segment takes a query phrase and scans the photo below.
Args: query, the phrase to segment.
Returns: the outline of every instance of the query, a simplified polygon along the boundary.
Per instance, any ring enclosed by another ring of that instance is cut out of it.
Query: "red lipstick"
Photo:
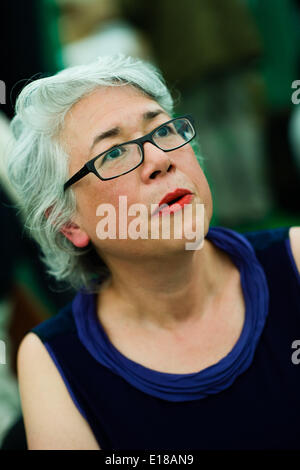
[[[184,205],[190,203],[194,195],[189,190],[182,188],[177,188],[176,190],[165,195],[161,201],[159,202],[159,206],[153,215],[155,214],[172,213],[182,209]]]

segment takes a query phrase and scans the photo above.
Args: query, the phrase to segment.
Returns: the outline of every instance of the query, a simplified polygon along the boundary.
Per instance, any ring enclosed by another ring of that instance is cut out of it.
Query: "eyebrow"
[[[112,128],[97,135],[93,140],[93,142],[90,148],[90,152],[92,150],[96,144],[105,139],[117,136],[121,133],[121,129],[119,126],[115,126],[117,127]],[[159,109],[155,109],[157,110],[148,111],[143,114],[142,117],[144,121],[149,121],[161,114],[166,114],[165,110]]]

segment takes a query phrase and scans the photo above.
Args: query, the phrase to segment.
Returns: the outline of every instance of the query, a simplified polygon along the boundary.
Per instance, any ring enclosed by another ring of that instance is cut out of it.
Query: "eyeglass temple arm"
[[[83,166],[85,167],[83,167],[68,180],[64,185],[64,191],[69,187],[89,173],[90,171],[86,165]]]

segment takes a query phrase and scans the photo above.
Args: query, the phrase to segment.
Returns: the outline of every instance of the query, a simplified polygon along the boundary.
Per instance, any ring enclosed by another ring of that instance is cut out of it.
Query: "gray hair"
[[[98,58],[95,62],[85,65],[70,67],[51,76],[33,81],[24,88],[18,97],[16,105],[16,114],[12,121],[11,126],[15,140],[12,148],[7,157],[7,174],[19,198],[19,207],[24,218],[25,226],[29,233],[40,245],[42,252],[42,258],[48,268],[48,272],[59,281],[64,281],[76,289],[84,287],[92,292],[97,283],[109,275],[108,269],[96,252],[91,242],[86,249],[75,247],[60,231],[64,224],[68,223],[76,211],[76,200],[72,187],[64,193],[63,186],[68,177],[68,168],[69,156],[59,141],[59,135],[63,129],[65,116],[72,106],[82,98],[99,87],[116,86],[128,84],[136,87],[158,102],[171,116],[173,112],[173,100],[159,71],[152,65],[140,60],[119,55]],[[48,210],[49,216],[44,217]]]

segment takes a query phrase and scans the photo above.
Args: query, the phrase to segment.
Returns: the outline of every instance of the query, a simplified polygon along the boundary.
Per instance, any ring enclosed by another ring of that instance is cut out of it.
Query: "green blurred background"
[[[1,69],[0,78],[6,85],[6,102],[0,104],[0,205],[1,217],[0,244],[1,250],[0,289],[0,338],[7,345],[7,365],[0,367],[0,444],[5,432],[21,413],[16,374],[16,350],[26,332],[44,319],[53,315],[74,296],[73,290],[65,290],[48,276],[42,263],[38,246],[27,237],[21,220],[15,208],[15,194],[6,178],[2,162],[10,132],[9,122],[13,115],[16,96],[30,80],[52,74],[68,66],[89,62],[100,56],[119,52],[148,60],[160,68],[175,99],[176,113],[193,114],[196,123],[199,151],[203,160],[202,164],[213,194],[214,210],[212,225],[220,225],[242,232],[300,225],[299,197],[300,149],[300,108],[296,81],[300,79],[300,0],[294,0],[112,0],[1,0]]]
[[[300,6],[297,0],[169,0],[145,2],[133,0],[32,0],[26,2],[16,1],[4,2],[4,16],[7,26],[3,32],[4,55],[0,78],[5,81],[7,88],[7,104],[0,106],[3,118],[11,119],[16,95],[29,80],[56,72],[64,67],[90,61],[100,55],[121,52],[151,61],[161,69],[175,98],[177,113],[191,113],[195,117],[201,154],[204,160],[203,167],[212,190],[214,202],[214,213],[212,225],[223,225],[241,232],[287,226],[300,225],[299,196],[300,127],[299,106],[292,102],[292,83],[300,77]],[[45,273],[39,259],[38,247],[26,238],[16,212],[12,209],[2,220],[7,230],[19,233],[8,236],[7,265],[3,262],[2,275],[8,285],[9,272],[13,283],[17,281],[30,291],[40,304],[46,315],[52,315],[74,294],[70,291],[56,292],[57,286]],[[9,206],[14,197],[4,179],[2,186],[4,204]]]

